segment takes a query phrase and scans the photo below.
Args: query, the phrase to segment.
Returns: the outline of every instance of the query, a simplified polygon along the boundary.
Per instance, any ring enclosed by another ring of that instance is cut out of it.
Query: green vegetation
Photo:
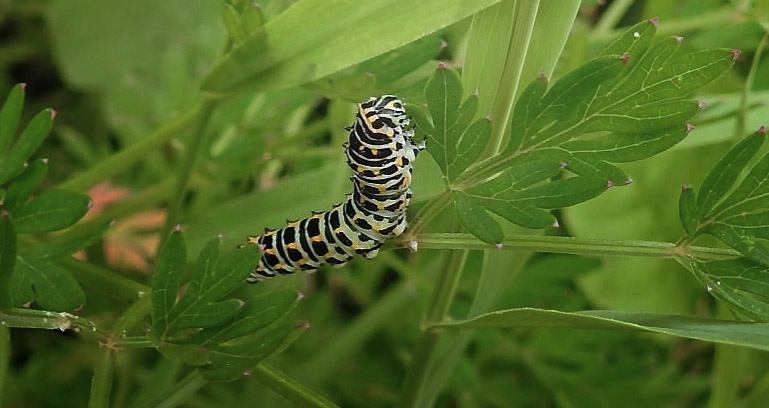
[[[769,158],[766,145],[769,104],[769,3],[757,0],[542,1],[538,0],[410,1],[285,0],[200,2],[170,1],[0,0],[0,275],[0,407],[220,407],[224,406],[377,407],[601,407],[606,406],[765,407],[769,400]],[[244,283],[261,255],[255,246],[242,246],[247,236],[329,207],[349,193],[349,173],[341,147],[358,101],[387,92],[403,98],[427,151],[415,162],[408,230],[371,261],[358,259],[343,268],[279,277],[252,286]]]

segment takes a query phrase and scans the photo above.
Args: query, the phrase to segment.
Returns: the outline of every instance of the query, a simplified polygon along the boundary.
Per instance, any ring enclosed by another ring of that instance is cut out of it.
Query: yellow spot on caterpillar
[[[398,157],[395,162],[395,163],[397,167],[401,167],[403,166],[403,162],[401,157]]]
[[[364,172],[366,170],[362,167],[364,166],[358,166],[357,168],[357,172],[360,173]]]
[[[320,236],[314,236],[316,237],[312,237],[312,241],[315,242],[320,242],[322,241],[322,237]]]
[[[299,265],[303,265],[307,263],[306,259],[303,258],[298,261],[295,262]]]
[[[377,206],[380,211],[385,209],[386,207],[387,206],[383,203],[379,203]]]
[[[341,228],[337,228],[333,230],[335,234],[337,234],[341,233]]]
[[[378,150],[376,149],[370,149],[370,150],[373,156],[374,154],[374,156],[378,155]]]
[[[297,249],[297,244],[293,242],[288,244],[287,243],[287,248],[293,249]]]
[[[362,204],[365,203],[365,197],[361,195],[359,198],[359,202]]]
[[[379,169],[374,169],[373,172],[373,174],[378,176],[380,173]]]
[[[379,185],[378,187],[378,191],[381,193],[383,193],[387,191],[387,187],[383,185]]]
[[[365,147],[362,145],[361,144],[358,148],[359,152],[360,151],[364,150]]]

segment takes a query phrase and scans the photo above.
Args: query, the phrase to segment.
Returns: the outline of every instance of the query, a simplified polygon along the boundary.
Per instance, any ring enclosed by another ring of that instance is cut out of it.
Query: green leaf
[[[163,356],[172,361],[189,365],[198,366],[203,366],[209,361],[211,352],[197,345],[191,344],[184,344],[162,343],[157,349]]]
[[[17,84],[12,89],[0,111],[0,157],[4,157],[6,152],[12,141],[18,125],[23,107],[24,99],[24,94],[25,84]]]
[[[47,160],[43,159],[36,159],[19,176],[10,183],[7,189],[7,194],[4,203],[5,207],[11,210],[20,205],[25,203],[36,189],[41,185],[47,173],[48,169]]]
[[[155,333],[162,338],[165,334],[169,323],[170,311],[175,303],[180,284],[181,277],[186,261],[186,249],[184,241],[184,236],[180,228],[176,228],[170,235],[160,252],[153,271],[151,290],[152,312],[152,325]]]
[[[0,310],[6,310],[13,306],[12,291],[12,285],[11,284],[16,262],[16,251],[17,247],[16,236],[11,218],[7,211],[3,210],[0,214]]]
[[[403,0],[373,0],[362,3],[345,0],[307,0],[293,5],[259,29],[223,60],[205,80],[203,90],[219,93],[240,92],[283,88],[316,80],[404,45],[450,25],[498,2],[494,0],[449,3],[433,0],[414,3]],[[392,21],[398,21],[398,30],[392,30]]]
[[[243,7],[241,15],[241,23],[246,31],[247,35],[251,35],[264,25],[266,18],[263,13],[259,3],[252,2],[254,3],[246,3]]]
[[[769,246],[764,240],[769,239],[769,168],[769,154],[765,155],[751,167],[751,161],[764,145],[767,131],[763,127],[729,150],[711,170],[703,182],[695,206],[689,202],[689,218],[680,217],[691,237],[704,233],[712,235],[743,254],[759,262],[769,265]]]
[[[24,306],[35,301],[35,293],[32,286],[32,282],[26,272],[26,270],[19,267],[16,267],[11,278],[11,287],[10,291],[11,293],[12,305],[16,307]]]
[[[448,173],[449,179],[454,180],[476,161],[480,157],[488,143],[492,128],[490,120],[484,118],[478,120],[466,129],[461,135],[456,146],[456,154],[452,162],[448,163]]]
[[[708,290],[711,295],[723,301],[733,310],[741,315],[753,320],[762,321],[769,321],[769,268],[765,265],[748,258],[741,257],[733,259],[710,261],[703,261],[692,259],[681,262]]]
[[[296,339],[295,332],[306,330],[307,325],[298,325],[295,321],[285,320],[254,334],[226,343],[220,344],[212,348],[210,356],[211,363],[199,369],[202,377],[210,381],[231,381],[241,378],[247,371],[255,366],[261,361],[281,348],[289,340]]]
[[[294,291],[282,290],[255,297],[245,302],[237,318],[230,323],[215,327],[206,328],[195,335],[191,341],[202,346],[208,347],[228,342],[234,339],[251,334],[268,326],[285,316],[297,305],[301,297]]]
[[[435,328],[458,329],[485,328],[570,328],[644,331],[725,344],[732,344],[762,350],[769,350],[769,324],[731,321],[692,316],[651,313],[610,311],[591,311],[571,312],[526,308],[519,308],[488,313],[469,320],[450,322],[434,325]]]
[[[66,190],[54,189],[46,191],[30,202],[16,208],[13,213],[18,233],[32,233],[61,230],[74,224],[86,214],[92,203],[90,197],[84,194]]]
[[[679,200],[679,217],[687,235],[692,236],[696,233],[696,213],[697,209],[696,204],[696,194],[693,188],[683,185],[681,190],[681,194]]]
[[[85,295],[80,285],[69,272],[53,264],[41,259],[28,259],[21,257],[17,257],[17,268],[31,283],[34,288],[35,302],[44,309],[55,311],[71,311],[85,304],[86,300]]]
[[[236,44],[242,43],[248,35],[241,21],[241,19],[236,9],[232,5],[224,4],[223,7],[223,21],[229,35]]]
[[[75,253],[88,247],[94,241],[100,238],[111,227],[112,223],[111,221],[91,225],[75,231],[69,230],[64,233],[48,239],[44,243],[33,245],[26,245],[20,249],[20,254],[26,258],[31,259],[35,258],[44,259],[55,260],[71,256]]]
[[[504,234],[499,224],[487,213],[483,207],[479,205],[469,196],[461,192],[455,192],[453,195],[454,204],[456,212],[461,223],[468,231],[483,241],[492,244],[501,243],[504,238]]]
[[[20,173],[24,170],[24,164],[37,149],[41,145],[51,128],[53,119],[55,115],[54,111],[50,109],[45,109],[34,117],[27,126],[9,152],[0,163],[0,185],[5,183]]]
[[[233,318],[240,312],[243,302],[238,299],[228,299],[220,302],[197,305],[174,318],[169,325],[169,332],[173,332],[184,329],[191,328],[198,328],[214,326],[225,322]]]

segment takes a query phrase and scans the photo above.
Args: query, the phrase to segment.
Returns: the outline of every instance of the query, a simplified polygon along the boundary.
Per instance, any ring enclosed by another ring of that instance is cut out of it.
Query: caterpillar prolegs
[[[411,198],[411,181],[412,163],[418,153],[424,149],[424,143],[416,144],[413,139],[414,133],[407,118],[404,103],[392,94],[373,98],[359,104],[354,124],[348,128],[349,140],[343,145],[348,165],[352,171],[353,190],[344,202],[325,212],[314,212],[311,217],[288,223],[286,227],[278,230],[266,230],[262,236],[249,236],[248,243],[258,245],[262,253],[261,260],[247,280],[252,283],[281,274],[291,274],[298,270],[313,271],[326,263],[340,268],[358,254],[369,259],[375,257],[386,239],[402,234],[407,226],[406,211]]]

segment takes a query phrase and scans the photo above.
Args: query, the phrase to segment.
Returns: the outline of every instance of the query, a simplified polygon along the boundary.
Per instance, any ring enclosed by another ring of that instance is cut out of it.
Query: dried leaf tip
[[[375,74],[370,72],[366,72],[365,75],[365,76],[369,78],[373,78],[375,75]]]
[[[89,210],[93,208],[94,207],[94,203],[93,199],[89,199],[88,203],[87,204],[87,209],[89,209]]]
[[[47,158],[42,158],[41,160],[44,165],[47,165],[49,163],[49,159]]]
[[[503,244],[500,242],[499,242],[495,244],[495,246],[497,250],[501,250],[503,248]]]
[[[655,27],[657,27],[659,23],[660,20],[659,17],[653,17],[648,20],[649,23]]]
[[[0,217],[5,218],[7,218],[9,216],[9,212],[6,210],[1,210],[0,213]]]
[[[687,133],[691,133],[692,131],[696,129],[696,126],[692,124],[686,124],[686,131]]]
[[[677,43],[680,44],[683,42],[684,38],[683,36],[676,36],[674,37]]]
[[[681,187],[681,192],[684,192],[692,188],[690,187],[692,186],[685,184],[683,184]]]
[[[182,230],[182,225],[180,224],[176,224],[173,228],[173,232],[181,232]]]
[[[81,313],[84,309],[84,305],[82,304],[73,309],[73,313],[77,313],[75,314]]]
[[[624,185],[628,185],[633,184],[634,180],[630,177],[629,177],[625,180]]]
[[[444,71],[448,69],[448,65],[444,62],[443,61],[439,61],[437,64],[437,70],[442,71]]]
[[[447,41],[443,40],[441,40],[441,42],[440,49],[442,50],[447,48],[448,46],[448,45]]]
[[[560,229],[560,225],[558,221],[559,220],[555,220],[551,225],[552,228],[555,229]]]
[[[26,89],[27,85],[27,83],[21,83],[19,84],[23,92]]]
[[[631,58],[630,54],[626,53],[622,55],[621,54],[620,58],[624,63],[628,63],[629,62]]]
[[[418,249],[418,242],[415,240],[411,240],[408,245],[409,245],[409,249],[413,252],[416,252]]]
[[[246,377],[251,376],[253,372],[251,371],[253,370],[247,370],[242,373],[242,376]]]
[[[238,303],[240,308],[242,309],[246,304],[246,302],[240,299],[238,299]]]
[[[567,167],[568,167],[568,163],[566,162],[561,162],[560,165],[561,168],[564,169]]]
[[[301,330],[310,328],[310,323],[306,321],[303,321],[296,324],[296,328]]]
[[[471,96],[478,97],[479,95],[479,89],[476,88],[472,93]]]
[[[764,135],[768,132],[767,131],[766,126],[762,126],[764,125],[760,126],[758,130],[757,129],[757,133]]]
[[[741,56],[742,55],[742,51],[738,49],[732,49],[734,50],[730,50],[730,52],[734,61],[738,60]]]
[[[541,80],[545,80],[547,79],[547,75],[543,72],[541,73],[535,78]]]
[[[306,295],[302,292],[297,292],[297,300],[302,300],[305,296]]]
[[[217,234],[216,238],[220,240],[221,240],[225,237],[224,236],[222,233],[218,233],[220,234]]]
[[[52,121],[54,119],[55,119],[58,114],[59,113],[55,110],[51,109],[49,109],[50,111]]]
[[[610,180],[608,180],[606,184],[606,187],[609,188],[614,187],[615,185],[614,181]]]
[[[494,119],[492,114],[490,114],[485,117],[485,119],[489,122],[493,122],[493,118]]]
[[[708,105],[706,102],[702,101],[698,101],[697,106],[698,104],[698,109],[701,111],[705,109]]]

